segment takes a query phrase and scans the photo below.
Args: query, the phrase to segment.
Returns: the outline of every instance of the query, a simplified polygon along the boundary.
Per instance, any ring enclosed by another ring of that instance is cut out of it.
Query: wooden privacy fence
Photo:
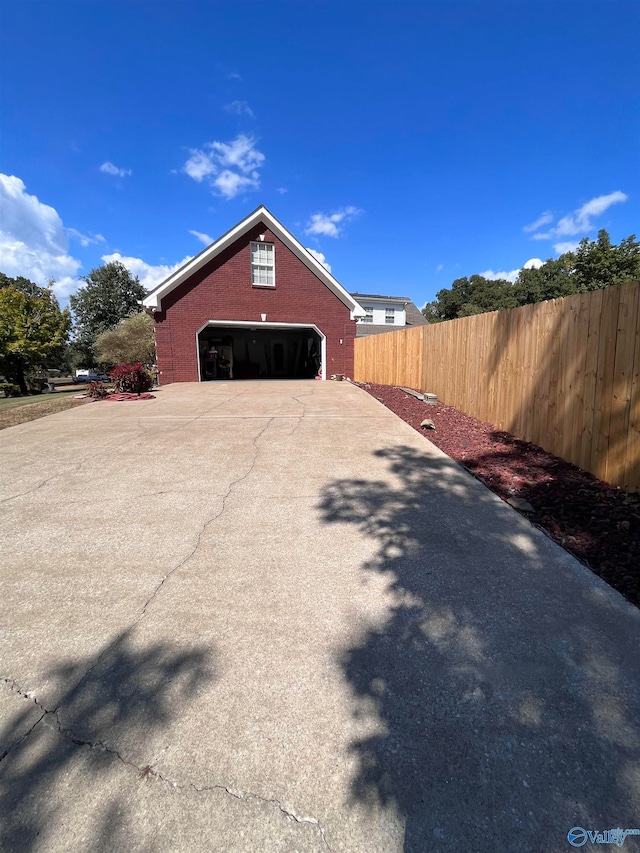
[[[630,491],[640,490],[640,282],[630,283],[601,290],[432,325],[355,339],[355,381],[399,385],[436,393],[440,401],[547,450],[609,482]]]

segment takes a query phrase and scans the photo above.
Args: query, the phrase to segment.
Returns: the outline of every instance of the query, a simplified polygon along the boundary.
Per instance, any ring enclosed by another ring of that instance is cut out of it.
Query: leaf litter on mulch
[[[534,444],[524,441],[441,403],[429,406],[396,387],[369,383],[356,383],[448,455],[467,469],[504,500],[520,498],[530,503],[535,511],[524,513],[531,522],[548,533],[551,538],[575,556],[635,605],[640,606],[640,494],[631,494],[601,481],[589,473],[565,461]],[[435,430],[424,430],[419,426],[426,417],[434,422]]]

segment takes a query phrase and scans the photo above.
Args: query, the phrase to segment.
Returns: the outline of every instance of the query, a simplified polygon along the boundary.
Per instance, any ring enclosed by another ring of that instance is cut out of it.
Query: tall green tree
[[[607,232],[603,228],[595,241],[584,238],[574,252],[566,252],[556,259],[549,259],[537,269],[521,269],[514,285],[504,280],[488,280],[478,275],[457,279],[450,288],[439,291],[435,300],[424,306],[423,314],[432,323],[489,311],[500,310],[588,291],[633,280],[640,280],[640,245],[632,235],[622,240],[619,245],[612,244]]]
[[[438,292],[435,301],[427,304],[423,310],[424,316],[432,322],[439,322],[505,308],[517,307],[518,302],[514,292],[514,285],[503,279],[487,279],[479,275],[474,275],[455,280],[450,289],[444,289]]]
[[[90,362],[85,366],[92,367],[95,361],[94,344],[99,335],[116,327],[120,321],[141,310],[140,303],[146,292],[136,276],[132,276],[122,263],[115,261],[91,270],[84,278],[85,283],[69,300],[74,315],[76,338],[73,346]]]
[[[34,292],[42,295],[30,295],[21,284],[20,288],[5,284],[0,285],[0,368],[10,381],[18,385],[23,393],[28,393],[26,377],[29,373],[51,367],[54,361],[62,358],[71,327],[71,317],[68,309],[61,311],[53,292],[33,284]]]
[[[549,259],[538,268],[524,269],[520,270],[518,277],[514,286],[514,293],[518,306],[566,296],[576,292],[576,282],[574,277],[575,255],[571,252],[566,252],[557,259]]]
[[[595,242],[586,238],[581,241],[575,253],[574,270],[575,285],[578,293],[602,288],[610,285],[621,284],[631,280],[640,280],[640,243],[635,240],[635,234],[623,239],[619,245],[612,244],[606,230],[601,229]]]
[[[11,278],[5,274],[0,272],[0,289],[6,287],[11,287],[29,296],[40,297],[50,294],[54,281],[51,280],[48,287],[41,287],[25,277],[19,276],[15,278]]]

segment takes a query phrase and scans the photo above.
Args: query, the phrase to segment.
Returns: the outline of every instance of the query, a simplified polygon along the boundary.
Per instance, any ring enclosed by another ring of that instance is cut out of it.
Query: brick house
[[[310,378],[318,375],[324,380],[337,372],[352,376],[357,318],[364,314],[360,305],[313,256],[265,207],[261,206],[163,281],[143,299],[143,306],[155,321],[156,352],[160,384],[233,378]]]

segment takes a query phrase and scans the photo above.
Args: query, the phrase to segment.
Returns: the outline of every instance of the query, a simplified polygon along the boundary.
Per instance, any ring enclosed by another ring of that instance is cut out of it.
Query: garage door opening
[[[236,379],[298,379],[313,378],[320,374],[324,377],[324,337],[316,327],[272,324],[252,325],[248,323],[223,325],[213,321],[199,331],[197,338],[200,381],[210,381]]]

